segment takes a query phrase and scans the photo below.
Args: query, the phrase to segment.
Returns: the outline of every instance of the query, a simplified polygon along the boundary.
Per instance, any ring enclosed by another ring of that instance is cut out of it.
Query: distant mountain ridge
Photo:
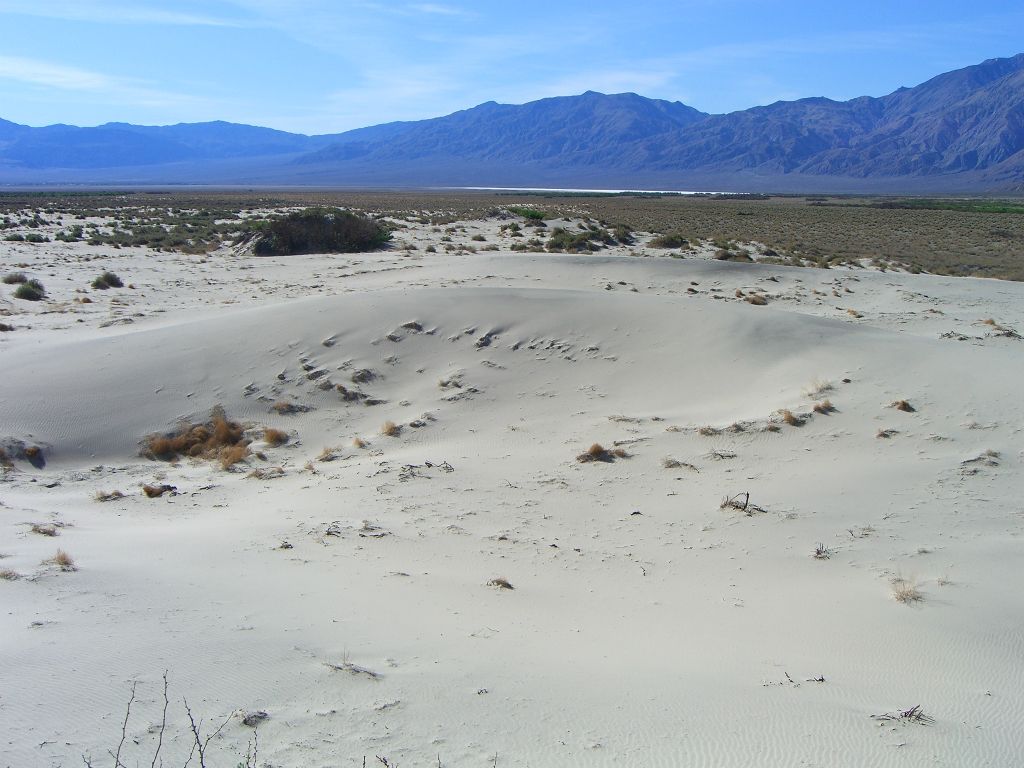
[[[607,95],[590,91],[578,96],[549,98],[521,105],[484,104],[439,118],[372,126],[338,134],[311,136],[224,122],[151,126],[110,123],[92,128],[59,125],[33,129],[0,119],[0,184],[117,183],[152,184],[176,183],[446,186],[595,186],[724,189],[758,191],[913,191],[948,192],[1024,191],[1024,53],[942,74],[912,88],[902,88],[881,98],[863,97],[841,102],[819,97],[772,104],[722,115],[708,115],[682,103],[650,99],[632,93]]]

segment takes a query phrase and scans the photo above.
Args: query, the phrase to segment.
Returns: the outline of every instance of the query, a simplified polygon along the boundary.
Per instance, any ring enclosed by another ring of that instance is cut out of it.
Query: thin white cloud
[[[88,93],[98,98],[108,98],[112,101],[130,100],[140,106],[159,107],[189,104],[194,105],[198,100],[193,97],[153,88],[147,84],[89,70],[36,59],[10,56],[0,56],[0,80],[68,92]]]
[[[131,5],[92,2],[88,3],[51,0],[44,2],[27,2],[23,0],[0,0],[0,13],[4,13],[70,21],[81,21],[110,24],[143,24],[185,26],[231,27],[253,26],[249,22],[210,15],[148,7],[139,4]]]
[[[445,5],[430,3],[418,3],[407,6],[412,10],[420,13],[447,16],[463,16],[467,14],[461,9]]]

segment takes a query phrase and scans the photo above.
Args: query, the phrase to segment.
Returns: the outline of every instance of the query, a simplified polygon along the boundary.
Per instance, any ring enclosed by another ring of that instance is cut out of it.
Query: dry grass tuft
[[[296,404],[285,401],[276,401],[271,405],[271,409],[279,415],[289,415],[301,412],[305,409],[304,408]]]
[[[285,476],[285,470],[279,466],[267,468],[257,468],[250,472],[246,477],[252,479],[266,480],[279,478]]]
[[[251,454],[248,445],[242,444],[232,446],[221,449],[219,453],[219,459],[222,469],[228,470],[244,460]]]
[[[599,443],[595,443],[590,446],[586,452],[582,453],[577,456],[577,461],[581,463],[600,462],[609,463],[613,462],[616,458],[628,458],[629,454],[621,446],[610,451],[606,449]]]
[[[767,432],[771,432],[776,433],[781,431],[780,427],[776,424],[768,422],[763,428],[762,431]]]
[[[662,466],[667,469],[685,468],[697,472],[699,472],[698,468],[694,465],[671,457],[665,457],[662,462]]]
[[[271,446],[278,446],[286,444],[290,439],[287,432],[274,428],[268,427],[264,429],[263,440]]]
[[[920,590],[916,581],[907,579],[901,576],[897,576],[890,580],[893,598],[901,603],[908,604],[923,601],[924,597]]]
[[[20,574],[13,570],[9,569],[0,569],[0,580],[11,581],[16,580],[20,578]]]
[[[118,490],[108,492],[98,491],[95,495],[95,499],[100,502],[106,502],[124,498],[124,493]]]
[[[831,381],[815,378],[808,387],[804,389],[804,393],[807,397],[816,399],[820,397],[824,394],[833,391],[834,387]]]
[[[50,524],[33,523],[30,528],[30,532],[50,537],[55,537],[59,535],[59,531],[56,525]]]
[[[392,421],[388,420],[382,426],[380,431],[383,436],[396,437],[400,435],[403,428]]]
[[[831,413],[836,410],[830,400],[826,399],[813,405],[813,411],[816,413],[826,415]]]
[[[12,460],[4,449],[0,447],[0,468],[7,469],[11,469],[14,465]]]
[[[880,439],[888,439],[899,433],[898,430],[886,428],[881,428],[876,432],[876,437]]]
[[[366,448],[369,444],[367,441],[357,436],[353,440],[353,447],[360,449]]]
[[[863,314],[854,309],[850,308],[846,310],[847,314],[856,319],[859,319],[863,317]]]
[[[832,552],[822,543],[818,543],[813,554],[813,558],[820,560],[830,559]]]
[[[69,572],[77,570],[74,560],[67,552],[59,548],[53,557],[43,562],[43,564],[57,566],[63,571]]]
[[[710,426],[705,425],[701,427],[696,431],[702,436],[714,436],[720,434],[721,430],[717,428]]]
[[[244,428],[240,424],[228,420],[222,409],[216,408],[212,411],[210,420],[206,423],[182,423],[174,434],[152,435],[146,439],[142,454],[148,458],[172,462],[182,456],[220,461],[222,468],[227,469],[246,458],[249,454],[248,440],[244,439]]]
[[[329,462],[337,460],[340,449],[325,446],[317,457],[317,460],[321,462]]]
[[[143,492],[147,498],[158,498],[167,493],[174,495],[177,491],[176,487],[168,484],[154,485],[144,484],[142,487]]]
[[[768,304],[768,300],[766,296],[761,294],[752,294],[745,295],[745,300],[746,302],[756,306],[764,306]]]
[[[790,426],[797,427],[803,426],[805,424],[805,420],[799,416],[795,415],[791,410],[783,409],[778,412],[783,422]]]
[[[904,399],[893,401],[890,406],[891,407],[904,412],[915,412],[916,410],[908,401]]]
[[[501,589],[510,590],[514,589],[513,585],[506,579],[502,577],[497,577],[487,582],[487,586],[494,587]]]

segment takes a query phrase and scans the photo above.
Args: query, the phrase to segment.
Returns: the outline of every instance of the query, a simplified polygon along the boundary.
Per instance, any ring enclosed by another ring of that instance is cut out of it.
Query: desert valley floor
[[[44,303],[0,297],[0,441],[11,464],[0,474],[0,767],[112,766],[135,684],[120,761],[148,767],[161,736],[163,765],[181,766],[193,745],[183,699],[210,740],[205,765],[236,766],[258,732],[258,766],[294,768],[380,764],[407,766],[1012,766],[1024,764],[1023,458],[1024,284],[1005,281],[663,257],[640,246],[583,255],[443,250],[442,237],[502,243],[498,219],[458,222],[454,236],[426,225],[403,229],[385,253],[258,258],[228,246],[205,256],[69,243],[2,243],[0,271],[22,270],[47,286]],[[139,455],[145,437],[206,419],[216,406],[249,429],[251,455],[227,470],[207,460],[156,461]],[[127,287],[98,292],[88,285],[104,269],[118,273]],[[264,426],[286,431],[285,444],[264,440]],[[170,705],[161,730],[165,671]],[[143,485],[175,488],[150,499]]]

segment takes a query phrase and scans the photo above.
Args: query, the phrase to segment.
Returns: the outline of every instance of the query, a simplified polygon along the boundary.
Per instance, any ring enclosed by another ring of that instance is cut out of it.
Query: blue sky
[[[727,112],[779,100],[821,95],[837,99],[883,94],[955,68],[1024,51],[1024,3],[881,0],[841,3],[830,0],[631,0],[627,2],[518,0],[514,2],[307,0],[0,0],[0,117],[35,126],[61,122],[90,126],[111,120],[155,124],[223,119],[306,133],[335,132],[388,121],[438,116],[491,100],[513,103],[592,90],[610,93],[627,91],[684,102],[707,112]]]

